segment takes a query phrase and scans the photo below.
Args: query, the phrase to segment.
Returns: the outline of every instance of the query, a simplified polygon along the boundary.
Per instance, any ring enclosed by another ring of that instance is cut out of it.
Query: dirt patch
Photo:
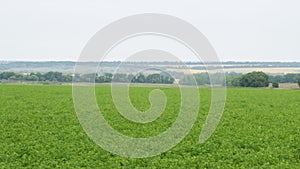
[[[300,89],[297,83],[280,83],[279,86],[279,88],[294,89]]]

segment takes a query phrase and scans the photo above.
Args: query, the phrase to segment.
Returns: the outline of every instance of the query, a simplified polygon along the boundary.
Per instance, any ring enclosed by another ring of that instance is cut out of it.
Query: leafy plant
[[[273,82],[272,85],[273,88],[279,88],[279,83],[275,82]]]
[[[73,106],[71,86],[33,85],[0,85],[0,168],[299,168],[300,164],[300,135],[299,90],[278,90],[243,88],[228,89],[226,107],[221,122],[212,137],[202,145],[198,143],[199,135],[210,107],[211,90],[205,88],[199,89],[201,98],[201,105],[198,118],[188,136],[180,143],[169,151],[155,157],[144,159],[138,159],[124,158],[110,153],[97,146],[85,133],[77,119]],[[149,137],[154,136],[168,129],[177,117],[180,106],[180,90],[176,88],[159,88],[165,93],[168,100],[166,108],[162,116],[153,122],[144,125],[129,121],[119,114],[115,107],[110,93],[112,89],[108,86],[97,86],[95,94],[101,111],[109,124],[119,132],[132,137]],[[150,92],[155,88],[145,87],[130,87],[130,96],[132,103],[138,110],[144,111],[148,109],[150,105],[148,98]]]

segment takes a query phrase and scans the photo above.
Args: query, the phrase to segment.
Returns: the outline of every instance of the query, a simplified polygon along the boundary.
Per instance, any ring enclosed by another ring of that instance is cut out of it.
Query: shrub
[[[277,82],[273,82],[272,85],[273,88],[279,88],[279,84]]]

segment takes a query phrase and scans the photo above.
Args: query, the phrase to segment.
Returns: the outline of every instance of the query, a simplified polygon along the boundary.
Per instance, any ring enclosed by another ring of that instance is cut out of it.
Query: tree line
[[[73,77],[69,74],[64,74],[60,72],[56,72],[38,73],[25,73],[7,72],[0,72],[0,80],[4,80],[23,81],[46,81],[65,82],[71,82]]]
[[[274,75],[267,75],[266,73],[262,72],[254,72],[256,71],[245,74],[239,73],[234,72],[226,73],[226,86],[231,87],[268,87],[269,83],[273,83],[273,87],[279,87],[278,83],[298,83],[299,87],[300,85],[300,74],[296,74]],[[184,75],[182,79],[181,79],[179,83],[185,85],[192,85],[193,81],[196,81],[197,85],[210,85],[209,73],[196,73],[198,74],[188,75]],[[219,84],[223,83],[220,80]]]
[[[98,74],[88,74],[80,75],[64,74],[60,72],[51,72],[44,73],[26,73],[4,72],[0,72],[0,80],[27,81],[52,82],[72,82],[74,75],[79,82],[90,82],[94,80],[97,83],[123,82],[126,83],[146,83],[169,84],[173,84],[175,80],[171,75],[164,73],[158,73],[146,75],[140,73],[136,75],[130,74],[114,74],[110,73]],[[298,83],[300,87],[300,74],[271,75],[267,75],[266,73],[262,72],[253,72],[244,74],[232,72],[230,73],[226,73],[226,85],[230,87],[267,87],[271,82],[273,85],[273,87],[278,87],[278,83]],[[210,79],[208,73],[197,73],[192,75],[183,75],[177,79],[179,79],[179,84],[188,85],[192,85],[195,81],[199,86],[204,85],[210,85]],[[221,80],[218,84],[222,84]]]
[[[173,77],[167,74],[163,73],[158,74],[158,73],[146,75],[140,73],[136,75],[130,74],[120,74],[104,73],[103,75],[93,74],[86,74],[81,76],[77,78],[79,81],[93,81],[94,78],[95,80],[95,82],[98,83],[104,83],[117,82],[130,83],[128,82],[135,83],[148,83],[167,84],[173,84],[175,80]]]
[[[3,72],[0,72],[0,80],[24,81],[28,81],[51,82],[72,82],[74,75],[76,78],[74,79],[76,79],[80,82],[85,82],[83,81],[89,82],[95,80],[96,83],[108,83],[113,81],[114,82],[121,82],[144,83],[148,83],[169,84],[173,84],[175,79],[169,75],[164,73],[158,74],[153,74],[145,75],[141,73],[137,75],[127,74],[117,74],[105,73],[101,75],[96,74],[85,74],[81,75],[77,74],[76,75],[68,74],[64,74],[60,72],[35,73],[31,73],[27,74],[27,73],[4,72]]]
[[[266,73],[262,72],[253,72],[245,74],[231,73],[227,74],[227,79],[226,77],[227,82],[227,86],[234,87],[267,87],[272,82],[272,86],[276,88],[279,87],[279,83],[298,83],[299,87],[300,85],[300,74],[295,74],[289,73],[291,74],[277,75],[267,75]]]

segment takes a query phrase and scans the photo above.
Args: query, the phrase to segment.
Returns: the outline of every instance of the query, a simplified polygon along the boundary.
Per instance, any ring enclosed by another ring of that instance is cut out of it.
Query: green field
[[[133,159],[121,157],[110,153],[102,149],[89,139],[80,125],[75,113],[72,98],[72,86],[66,86],[1,85],[0,87],[0,168],[99,168],[237,168],[300,168],[300,90],[251,89],[241,88],[228,89],[226,107],[221,121],[215,133],[205,144],[198,144],[199,135],[210,105],[210,89],[200,89],[201,107],[197,121],[188,136],[174,148],[158,156],[142,159]],[[108,122],[111,126],[120,132],[133,137],[147,137],[154,136],[167,129],[177,117],[180,103],[180,94],[178,88],[161,88],[165,93],[168,99],[167,106],[163,115],[155,121],[144,125],[131,122],[119,115],[113,104],[109,86],[100,86],[95,89],[99,106]],[[149,109],[148,94],[155,88],[147,87],[134,87],[129,89],[132,102],[138,109],[143,111]]]

